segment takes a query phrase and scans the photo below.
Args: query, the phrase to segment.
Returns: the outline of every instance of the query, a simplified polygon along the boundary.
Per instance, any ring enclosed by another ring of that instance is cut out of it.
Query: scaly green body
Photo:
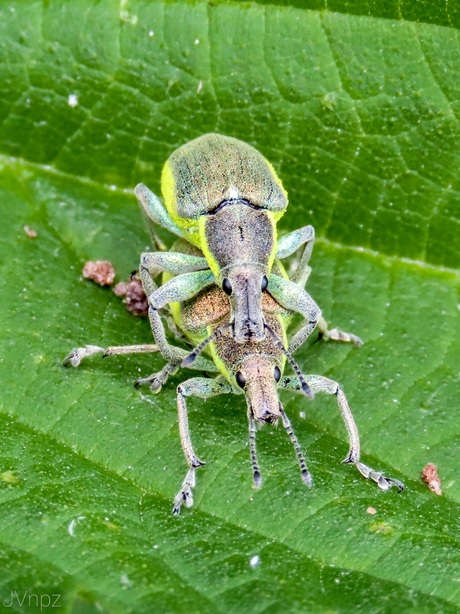
[[[261,301],[262,295],[267,289],[275,259],[287,257],[304,245],[313,246],[314,234],[311,226],[304,227],[278,241],[277,223],[286,210],[288,203],[287,194],[270,163],[252,146],[233,138],[216,134],[207,134],[184,145],[171,154],[164,167],[162,175],[162,189],[165,201],[166,211],[153,193],[141,184],[137,186],[135,192],[150,220],[161,225],[198,248],[201,253],[200,257],[183,257],[181,261],[177,254],[146,253],[142,255],[140,268],[143,281],[164,271],[181,275],[174,283],[174,292],[170,293],[170,286],[149,296],[151,308],[160,309],[172,300],[185,301],[214,282],[230,296],[231,316],[231,334],[235,340],[242,343],[249,339],[263,341],[266,332]],[[276,299],[283,304],[282,294]],[[285,307],[295,307],[293,302]]]

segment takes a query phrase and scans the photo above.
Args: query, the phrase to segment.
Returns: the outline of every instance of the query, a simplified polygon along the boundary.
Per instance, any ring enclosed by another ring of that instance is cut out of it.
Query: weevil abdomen
[[[243,203],[256,208],[262,208],[272,212],[277,222],[288,205],[287,194],[270,163],[253,147],[235,138],[216,134],[206,134],[185,144],[172,153],[164,167],[161,184],[167,210],[178,226],[193,229],[199,216],[211,213],[226,204]],[[191,235],[191,240],[197,243],[199,237]]]

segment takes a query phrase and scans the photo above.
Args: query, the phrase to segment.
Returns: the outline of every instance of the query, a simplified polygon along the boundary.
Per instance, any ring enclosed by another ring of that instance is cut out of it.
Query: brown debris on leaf
[[[115,277],[115,270],[110,261],[90,261],[86,262],[82,271],[83,278],[89,279],[102,286],[109,286],[113,284]]]
[[[135,273],[128,282],[121,282],[116,285],[113,292],[118,296],[123,297],[123,301],[129,312],[136,316],[145,317],[148,315],[148,301],[143,289],[142,284],[140,280]]]
[[[438,495],[442,495],[441,480],[437,472],[437,466],[429,462],[423,469],[421,475],[422,479],[426,482],[428,486],[431,491]]]

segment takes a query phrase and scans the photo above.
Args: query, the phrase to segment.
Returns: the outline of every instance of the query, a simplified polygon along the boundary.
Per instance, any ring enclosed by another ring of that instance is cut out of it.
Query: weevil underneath
[[[202,369],[209,373],[218,372],[217,378],[194,377],[176,386],[180,439],[189,469],[174,502],[173,513],[178,514],[182,505],[193,506],[193,490],[196,484],[196,470],[204,464],[194,451],[190,435],[188,421],[187,398],[195,396],[204,399],[223,394],[245,394],[249,431],[249,443],[254,487],[259,488],[262,481],[256,450],[256,428],[264,424],[276,424],[280,419],[292,443],[299,463],[302,479],[307,486],[311,486],[312,478],[298,440],[278,395],[279,389],[290,390],[312,398],[317,392],[335,396],[348,434],[349,450],[344,462],[354,464],[363,477],[375,481],[382,490],[389,490],[393,485],[399,490],[405,488],[400,481],[387,477],[360,461],[360,442],[357,428],[345,395],[337,382],[319,375],[304,375],[291,355],[308,337],[296,333],[290,336],[287,332],[293,312],[285,308],[267,293],[261,298],[267,335],[262,341],[250,340],[240,344],[229,333],[231,322],[231,310],[228,297],[218,286],[214,285],[201,291],[197,296],[179,305],[174,315],[177,328],[197,347],[191,352],[182,348],[176,348],[175,360],[169,361],[160,372],[137,381],[137,385],[148,384],[157,392],[169,377],[178,371],[177,355],[182,356],[182,366]],[[139,352],[160,352],[168,360],[169,353],[157,345],[102,348],[95,345],[76,349],[67,356],[63,364],[77,366],[83,358],[98,353],[112,355]],[[286,360],[293,369],[294,375],[283,376]]]

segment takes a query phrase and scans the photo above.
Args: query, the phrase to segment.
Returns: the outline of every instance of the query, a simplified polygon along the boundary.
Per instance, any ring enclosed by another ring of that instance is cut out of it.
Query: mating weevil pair
[[[295,448],[304,482],[310,486],[311,477],[297,439],[278,397],[278,388],[296,391],[310,397],[319,392],[335,395],[349,435],[350,450],[344,462],[355,464],[364,477],[372,479],[385,491],[394,485],[400,490],[404,487],[400,481],[385,477],[361,462],[358,431],[344,394],[336,382],[317,375],[303,375],[292,356],[318,326],[323,338],[360,344],[360,338],[337,329],[329,330],[319,308],[304,288],[310,272],[309,262],[314,242],[314,229],[308,225],[277,240],[276,223],[287,208],[287,196],[274,170],[261,154],[250,146],[233,138],[209,134],[184,145],[171,155],[163,170],[162,185],[166,211],[157,197],[142,184],[136,187],[135,193],[151,221],[169,230],[181,238],[174,246],[175,251],[146,253],[141,256],[140,273],[144,289],[149,301],[149,318],[156,345],[129,346],[104,349],[97,346],[76,349],[65,359],[64,364],[78,365],[84,357],[100,352],[110,355],[143,351],[160,351],[168,362],[161,371],[136,382],[149,385],[155,393],[181,365],[200,370],[221,373],[215,379],[194,377],[179,385],[177,391],[180,438],[189,469],[174,503],[174,513],[179,513],[181,505],[192,506],[196,469],[203,464],[194,452],[189,432],[186,398],[190,396],[205,398],[233,392],[245,394],[248,408],[250,450],[255,488],[261,484],[255,441],[257,424],[276,423],[280,418]],[[171,310],[175,327],[191,346],[196,346],[192,352],[169,344],[160,312],[168,306]],[[300,250],[297,267],[290,279],[280,261]],[[300,313],[303,319],[299,328],[291,335],[286,332],[294,313]],[[286,359],[294,370],[295,377],[282,377]],[[159,288],[154,280],[161,272],[164,283]]]

